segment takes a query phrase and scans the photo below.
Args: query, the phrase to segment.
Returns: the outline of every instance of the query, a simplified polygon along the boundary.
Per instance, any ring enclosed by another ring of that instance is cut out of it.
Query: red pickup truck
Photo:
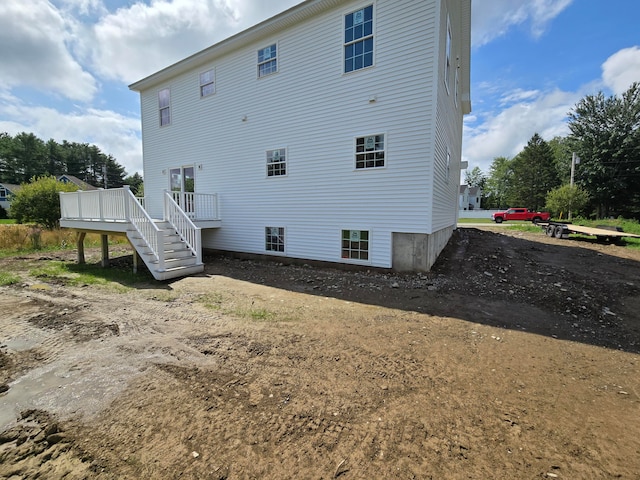
[[[505,211],[493,213],[492,216],[492,220],[499,224],[505,221],[513,220],[530,221],[534,223],[542,222],[546,222],[550,220],[550,214],[547,212],[538,212],[526,209],[527,208],[510,208]]]

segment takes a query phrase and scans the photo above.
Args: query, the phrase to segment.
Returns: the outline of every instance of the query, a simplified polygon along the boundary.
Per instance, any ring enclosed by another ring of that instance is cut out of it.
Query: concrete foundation
[[[392,265],[393,270],[398,271],[411,271],[428,272],[436,261],[440,253],[447,244],[455,228],[452,226],[431,234],[401,233],[393,233],[392,242],[393,242]]]

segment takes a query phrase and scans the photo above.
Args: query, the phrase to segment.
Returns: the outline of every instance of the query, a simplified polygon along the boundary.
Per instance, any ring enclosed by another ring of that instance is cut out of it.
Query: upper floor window
[[[7,198],[8,196],[7,190],[3,187],[0,187],[0,199],[3,200]]]
[[[454,85],[455,91],[454,90],[455,99],[455,104],[456,108],[458,107],[459,89],[459,75],[458,70],[456,67],[455,74],[455,83],[454,81],[455,87]]]
[[[267,176],[279,176],[286,175],[286,149],[282,149],[268,150],[266,154],[267,162]]]
[[[445,55],[446,55],[445,64],[444,79],[447,92],[449,92],[449,88],[451,65],[451,57],[452,41],[452,37],[450,21],[449,17],[447,17],[447,28],[446,47],[445,45],[446,50]]]
[[[200,89],[200,93],[201,97],[209,96],[215,93],[215,77],[214,70],[212,69],[205,72],[200,73],[199,77]]]
[[[373,48],[374,44],[373,27],[373,4],[367,7],[345,15],[344,54],[344,72],[346,73],[368,67],[373,65]]]
[[[269,46],[258,51],[258,77],[261,77],[277,72],[277,48],[275,44]]]
[[[160,126],[168,125],[171,123],[170,106],[170,88],[160,90],[158,93],[159,109]]]
[[[356,152],[355,157],[356,169],[383,167],[385,166],[385,155],[384,134],[377,135],[374,135],[356,138]]]

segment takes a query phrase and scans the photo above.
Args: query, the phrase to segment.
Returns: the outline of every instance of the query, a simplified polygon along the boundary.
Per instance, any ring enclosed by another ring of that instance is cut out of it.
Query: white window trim
[[[454,92],[454,98],[456,109],[460,108],[459,107],[459,71],[457,67],[457,65],[455,69]]]
[[[342,46],[342,63],[341,70],[343,76],[353,74],[370,69],[376,66],[376,62],[377,54],[376,56],[377,43],[376,39],[377,35],[377,0],[372,0],[362,3],[358,6],[345,9],[342,14],[342,26],[340,43]],[[344,72],[345,56],[345,43],[346,15],[350,14],[369,6],[373,6],[373,22],[371,38],[374,38],[373,49],[373,56],[372,65],[348,72]]]
[[[445,44],[444,81],[447,93],[450,94],[450,88],[449,84],[451,75],[452,55],[453,45],[453,37],[451,28],[450,17],[447,13],[447,27],[446,31]]]
[[[286,256],[287,252],[287,247],[288,243],[287,240],[287,236],[288,228],[285,226],[281,226],[265,225],[263,232],[265,236],[263,239],[264,247],[264,251],[266,255],[273,255]],[[283,251],[271,250],[267,250],[266,239],[266,228],[283,228],[283,235],[282,235],[284,247]]]
[[[265,178],[269,179],[287,177],[289,173],[289,155],[287,147],[277,147],[275,148],[270,148],[265,151]],[[284,163],[285,167],[285,175],[268,175],[268,168],[269,164],[268,159],[268,153],[276,150],[284,150],[285,159]]]
[[[341,263],[347,263],[363,265],[368,265],[372,264],[372,254],[373,232],[373,228],[369,227],[340,227],[339,234],[339,244],[338,257]],[[364,231],[368,232],[369,236],[368,240],[369,244],[367,252],[368,252],[368,259],[366,260],[361,259],[343,258],[342,255],[342,242],[343,240],[342,235],[343,231]]]
[[[256,50],[256,57],[260,51],[271,46],[275,45],[276,49],[276,54],[275,58],[276,62],[276,71],[260,76],[260,65],[267,63],[269,61],[274,60],[271,58],[267,61],[260,62],[256,60],[256,73],[257,79],[261,79],[270,77],[280,72],[280,46],[278,41],[274,41]]]
[[[172,117],[172,98],[171,91],[170,87],[166,87],[158,90],[156,96],[158,101],[159,125],[161,128],[171,126],[173,118]],[[160,107],[160,92],[165,91],[166,89],[169,93],[169,101],[167,107]],[[162,110],[168,109],[169,114],[168,123],[162,125]]]
[[[371,134],[358,135],[353,138],[353,171],[359,172],[366,171],[370,171],[383,170],[387,168],[388,164],[388,136],[386,132],[380,132]],[[370,137],[373,136],[384,136],[384,149],[382,150],[384,153],[384,166],[380,167],[373,167],[357,168],[357,138],[363,138]]]
[[[201,71],[198,75],[199,93],[201,99],[208,98],[216,94],[217,89],[216,78],[216,72],[214,67]],[[204,84],[201,81],[201,75],[208,72],[212,72],[213,80],[212,82]],[[208,85],[213,85],[213,92],[206,95],[202,95],[202,88]]]

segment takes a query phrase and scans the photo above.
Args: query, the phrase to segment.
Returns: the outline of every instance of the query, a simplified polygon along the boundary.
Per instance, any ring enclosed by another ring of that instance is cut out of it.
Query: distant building
[[[12,198],[20,189],[19,185],[10,184],[6,183],[0,183],[0,206],[4,208],[8,213],[11,205]]]
[[[89,184],[72,175],[64,174],[57,177],[57,180],[64,183],[71,183],[77,186],[81,190],[85,191],[92,190],[97,190],[98,188]]]

